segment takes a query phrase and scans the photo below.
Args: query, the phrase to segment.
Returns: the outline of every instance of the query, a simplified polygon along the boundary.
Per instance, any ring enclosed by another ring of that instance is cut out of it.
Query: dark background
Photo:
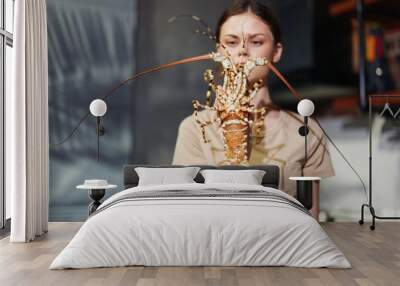
[[[212,63],[198,63],[183,65],[148,75],[123,87],[107,99],[108,110],[102,121],[107,132],[100,142],[100,162],[96,161],[95,117],[89,116],[70,139],[61,145],[55,145],[68,135],[87,111],[91,101],[104,95],[110,88],[139,71],[173,61],[214,51],[215,43],[200,35],[192,33],[201,25],[189,19],[180,19],[169,24],[168,20],[172,15],[193,14],[201,18],[214,29],[219,16],[231,1],[225,0],[214,1],[156,0],[47,0],[49,63],[50,174],[50,221],[77,221],[85,219],[89,201],[86,191],[79,191],[74,188],[88,178],[107,179],[110,183],[119,185],[119,189],[108,192],[107,196],[122,189],[122,166],[128,163],[171,164],[179,123],[193,112],[191,101],[195,98],[204,101],[206,88],[202,74]],[[334,17],[329,16],[329,5],[334,1],[294,0],[259,1],[271,6],[280,19],[283,37],[284,53],[278,67],[281,71],[304,97],[313,99],[322,116],[331,110],[332,100],[350,95],[357,100],[357,75],[351,71],[351,26],[348,16]],[[283,108],[295,110],[296,102],[283,85],[272,75],[270,81],[271,95],[274,101]],[[352,110],[358,111],[357,103],[351,105]],[[360,126],[367,127],[364,119]]]

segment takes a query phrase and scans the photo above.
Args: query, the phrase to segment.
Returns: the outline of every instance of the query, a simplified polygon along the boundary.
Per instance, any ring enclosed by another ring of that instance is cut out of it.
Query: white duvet
[[[211,189],[224,191],[259,190],[284,196],[293,201],[297,201],[279,190],[260,186],[223,184],[195,184],[188,184],[138,187],[125,190],[107,199],[100,207],[104,209],[87,220],[72,240],[50,265],[50,269],[106,267],[136,265],[155,266],[278,266],[351,268],[350,264],[316,221],[309,215],[290,205],[256,198],[199,198],[195,197],[175,198],[157,198],[127,201],[111,204],[115,200],[133,192],[177,190],[193,190],[204,191]]]

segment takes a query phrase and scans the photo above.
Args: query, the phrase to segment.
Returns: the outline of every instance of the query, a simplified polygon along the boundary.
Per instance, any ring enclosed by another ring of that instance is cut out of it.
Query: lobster
[[[204,73],[204,77],[208,84],[208,88],[205,105],[201,104],[197,100],[193,101],[194,113],[196,116],[199,108],[208,109],[217,112],[217,116],[214,120],[205,122],[197,121],[201,128],[204,141],[207,142],[205,134],[205,127],[217,121],[220,122],[223,132],[227,159],[224,163],[233,164],[245,164],[248,160],[250,149],[251,137],[249,138],[251,127],[257,134],[262,127],[266,110],[263,108],[258,109],[251,106],[250,102],[256,93],[262,81],[257,82],[251,87],[249,87],[248,76],[253,68],[257,66],[266,65],[280,78],[294,96],[300,100],[301,98],[278,70],[267,60],[263,58],[249,59],[245,64],[236,66],[228,55],[224,55],[220,53],[210,53],[165,64],[142,71],[122,81],[113,87],[104,95],[100,99],[105,100],[121,87],[138,78],[148,74],[178,65],[208,60],[213,60],[222,64],[224,79],[222,87],[215,84],[213,73],[209,69]],[[89,116],[91,112],[87,111],[72,130],[69,135],[59,142],[50,146],[52,147],[59,146],[72,137],[79,127]],[[210,104],[212,91],[216,92],[216,99],[213,107]]]
[[[208,89],[206,95],[206,104],[201,104],[197,99],[192,102],[196,121],[200,126],[204,142],[209,142],[206,137],[205,132],[205,128],[214,122],[218,122],[222,131],[225,153],[227,159],[220,163],[235,164],[248,164],[251,148],[253,138],[260,138],[259,134],[264,124],[264,117],[267,111],[266,107],[256,108],[250,103],[254,97],[262,83],[261,79],[251,86],[248,79],[250,72],[257,66],[262,66],[267,65],[283,82],[294,96],[300,100],[301,98],[298,94],[274,66],[267,59],[263,58],[248,59],[244,64],[235,65],[227,50],[222,46],[224,54],[217,52],[193,57],[169,63],[140,72],[122,81],[107,92],[101,99],[105,100],[117,90],[128,83],[138,78],[147,74],[178,65],[212,59],[216,62],[221,63],[223,68],[223,86],[217,85],[214,81],[214,76],[211,70],[206,70],[204,74],[204,78],[208,83]],[[216,41],[216,37],[212,34],[211,29],[203,20],[196,16],[192,15],[178,15],[170,18],[167,22],[173,22],[179,17],[189,17],[198,22],[207,29],[204,31],[197,30],[194,32],[208,37],[211,40]],[[198,119],[197,116],[200,108],[216,112],[216,117],[212,120],[204,122]],[[59,146],[68,140],[75,132],[86,118],[90,115],[88,111],[79,121],[76,126],[69,135],[58,143],[50,146]],[[211,107],[211,97],[213,91],[216,95],[215,103]]]
[[[228,54],[224,55],[220,53],[212,53],[211,57],[214,61],[222,64],[223,86],[216,85],[213,74],[211,70],[206,70],[204,74],[205,81],[208,82],[208,89],[206,95],[206,103],[202,104],[197,100],[193,101],[194,114],[197,122],[200,126],[204,142],[208,143],[205,133],[205,127],[217,121],[222,131],[226,159],[220,163],[224,164],[248,164],[248,159],[251,151],[252,133],[259,134],[264,122],[264,118],[266,111],[266,107],[256,108],[250,103],[254,97],[262,83],[260,79],[251,86],[248,79],[250,72],[257,66],[264,66],[269,62],[264,58],[249,59],[243,64],[235,65]],[[216,117],[212,120],[204,122],[198,119],[198,113],[200,108],[216,112]],[[217,95],[213,106],[210,104],[212,91]]]

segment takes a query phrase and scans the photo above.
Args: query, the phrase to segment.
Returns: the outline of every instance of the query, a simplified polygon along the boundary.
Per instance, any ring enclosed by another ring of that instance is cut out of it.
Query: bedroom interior
[[[0,244],[0,285],[166,285],[398,285],[399,257],[399,149],[400,9],[395,0],[290,0],[236,1],[238,6],[231,6],[234,1],[130,0],[1,0],[0,11],[1,85]],[[273,56],[256,55],[258,46],[245,37],[249,31],[263,31],[264,27],[272,34]],[[264,84],[268,85],[273,105],[251,105],[263,91]],[[236,33],[235,23],[241,23],[237,50],[227,38]],[[262,71],[269,71],[266,83],[252,79]],[[217,19],[229,7],[235,7],[226,18]],[[279,43],[283,43],[282,56],[278,55]],[[278,121],[273,121],[273,114],[279,114]],[[276,28],[274,13],[280,21]]]

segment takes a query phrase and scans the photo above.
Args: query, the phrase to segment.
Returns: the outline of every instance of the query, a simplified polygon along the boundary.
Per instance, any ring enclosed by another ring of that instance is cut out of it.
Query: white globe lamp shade
[[[314,105],[312,101],[308,99],[302,99],[298,104],[297,109],[298,113],[304,117],[308,117],[312,115],[314,111]]]
[[[92,101],[90,105],[90,111],[92,115],[96,117],[100,117],[104,115],[105,114],[107,110],[107,107],[106,102],[100,99],[96,99]]]

